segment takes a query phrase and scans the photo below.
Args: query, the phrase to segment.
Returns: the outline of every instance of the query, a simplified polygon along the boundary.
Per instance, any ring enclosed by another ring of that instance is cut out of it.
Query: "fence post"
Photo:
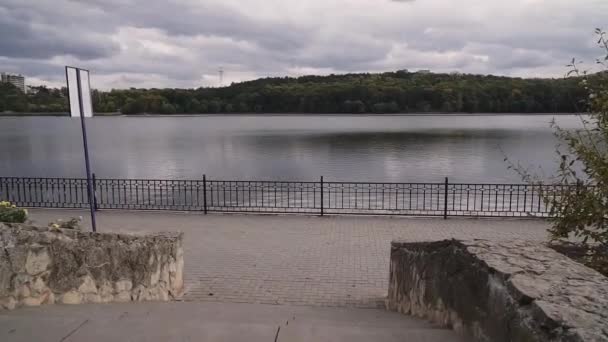
[[[444,190],[444,220],[446,220],[448,216],[448,177],[445,177]]]
[[[92,173],[92,179],[93,195],[93,199],[94,211],[98,211],[97,195],[96,193],[97,189],[96,182],[96,177],[95,173]]]
[[[320,181],[320,186],[321,184],[320,191],[321,199],[320,204],[321,202],[320,209],[320,215],[323,216],[324,214],[324,181],[323,176],[321,176]]]
[[[0,201],[4,201],[4,200],[8,201],[9,189],[8,183],[8,179],[1,177],[0,178],[0,184],[4,184],[4,194],[0,196]]]
[[[204,210],[204,214],[207,215],[207,188],[206,179],[206,175],[203,175],[203,191],[204,199],[203,197]]]

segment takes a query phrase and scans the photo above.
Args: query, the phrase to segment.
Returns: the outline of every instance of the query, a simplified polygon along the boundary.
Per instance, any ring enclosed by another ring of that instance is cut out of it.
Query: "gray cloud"
[[[118,46],[107,40],[105,36],[93,33],[82,32],[78,34],[70,30],[59,27],[36,25],[25,18],[20,18],[19,14],[0,7],[0,30],[2,37],[0,55],[8,57],[35,58],[49,58],[59,55],[72,55],[84,59],[100,58],[109,56],[116,52]]]
[[[202,85],[217,85],[217,69],[224,66],[227,81],[239,81],[260,77],[320,73],[394,70],[404,68],[527,76],[562,76],[565,62],[576,56],[591,62],[595,56],[592,33],[608,14],[608,2],[601,0],[582,0],[576,3],[568,0],[487,0],[482,3],[472,0],[453,1],[449,0],[322,0],[269,2],[262,0],[183,0],[170,3],[140,0],[37,1],[33,0],[4,0],[0,5],[0,61],[3,68],[54,85],[63,83],[63,64],[84,65],[93,71],[95,85],[102,88],[138,86],[196,87]]]

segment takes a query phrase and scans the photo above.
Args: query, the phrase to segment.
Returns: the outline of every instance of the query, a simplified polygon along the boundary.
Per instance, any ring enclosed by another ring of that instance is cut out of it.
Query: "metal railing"
[[[323,177],[318,181],[269,181],[207,180],[205,176],[198,180],[97,179],[93,176],[95,209],[161,210],[215,212],[300,213],[324,215],[329,214],[355,214],[433,216],[528,217],[549,217],[550,209],[545,203],[542,196],[558,196],[566,189],[561,185],[497,184],[477,184],[449,183],[447,177],[444,182],[432,183],[377,183],[324,181]],[[21,207],[70,208],[89,208],[86,179],[66,178],[34,178],[0,177],[0,200],[7,200]]]

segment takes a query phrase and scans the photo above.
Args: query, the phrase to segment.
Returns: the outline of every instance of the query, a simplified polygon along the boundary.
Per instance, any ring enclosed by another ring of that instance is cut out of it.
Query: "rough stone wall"
[[[467,241],[445,240],[447,241],[412,243],[393,241],[391,251],[389,291],[387,302],[388,309],[424,318],[473,336],[480,341],[608,341],[608,278],[537,242],[520,241],[494,242],[482,240]]]
[[[0,223],[0,308],[13,309],[21,305],[30,306],[58,303],[69,304],[119,302],[153,300],[167,300],[181,296],[183,287],[183,257],[182,234],[133,235],[106,233],[95,233],[72,230],[34,227],[24,225]]]

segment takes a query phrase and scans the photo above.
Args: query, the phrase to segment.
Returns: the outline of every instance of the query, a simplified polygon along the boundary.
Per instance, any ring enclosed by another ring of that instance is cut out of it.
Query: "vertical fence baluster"
[[[203,175],[203,202],[204,214],[207,215],[207,188],[206,175]]]
[[[426,209],[426,185],[422,185],[423,192],[422,209],[424,212]]]
[[[214,201],[213,194],[214,182],[212,181],[209,182],[210,190],[210,197],[211,201],[210,206],[212,209],[214,206]]]
[[[0,176],[0,184],[1,182],[4,186],[4,192],[2,196],[0,196],[0,200],[9,200],[8,195],[8,183],[6,178],[1,178]]]
[[[151,183],[148,181],[147,183],[146,181],[147,195],[147,208],[145,209],[150,209],[150,208],[152,205],[152,198],[151,185],[153,188],[154,184],[155,183]]]
[[[371,197],[372,199],[371,192],[371,184],[369,184],[367,185],[368,189],[368,210],[371,210]]]
[[[497,185],[495,188],[495,212],[498,211],[497,204],[498,206],[498,196],[499,188]]]
[[[136,180],[135,183],[135,205],[137,209],[140,209],[139,194],[139,189],[140,185],[141,185],[139,180]]]
[[[458,189],[456,186],[452,192],[452,211],[454,211],[456,210],[455,203],[456,205],[456,200],[455,196]],[[460,190],[459,195],[459,201],[458,199],[459,206],[460,208],[460,204],[462,201],[462,193]]]
[[[324,214],[324,180],[323,176],[321,176],[320,181],[320,197],[321,195],[320,204],[320,213],[322,217]]]
[[[315,182],[311,182],[310,184],[312,191],[313,201],[311,209],[317,209],[317,199],[316,194],[317,196],[317,183]]]
[[[527,207],[527,201],[528,193],[527,189],[524,189],[524,208],[523,212],[526,213]]]
[[[539,185],[538,202],[538,208],[537,210],[540,214],[541,210],[541,206],[542,194],[543,189],[542,191],[542,185]]]
[[[341,201],[340,208],[342,211],[345,207],[344,206],[344,184],[340,184],[341,197]],[[337,200],[335,201],[337,202]],[[337,203],[335,204],[337,205]]]
[[[239,196],[240,182],[238,181],[236,182],[235,183],[235,191],[237,207],[241,206],[241,204],[239,202]]]
[[[331,184],[327,184],[328,188],[327,195],[328,195],[327,204],[327,209],[332,208],[331,204],[332,198],[332,188]],[[336,193],[334,193],[334,196],[336,196]]]
[[[480,201],[481,206],[480,211],[483,212],[484,204],[484,189],[485,189],[484,185],[480,185],[481,198]]]
[[[93,194],[93,198],[94,210],[97,211],[98,211],[97,194],[97,186],[96,177],[95,173],[92,173],[92,180]]]
[[[445,177],[444,190],[444,220],[447,219],[448,207],[448,177]]]
[[[509,212],[512,211],[512,203],[513,191],[513,187],[511,186],[509,186]]]

